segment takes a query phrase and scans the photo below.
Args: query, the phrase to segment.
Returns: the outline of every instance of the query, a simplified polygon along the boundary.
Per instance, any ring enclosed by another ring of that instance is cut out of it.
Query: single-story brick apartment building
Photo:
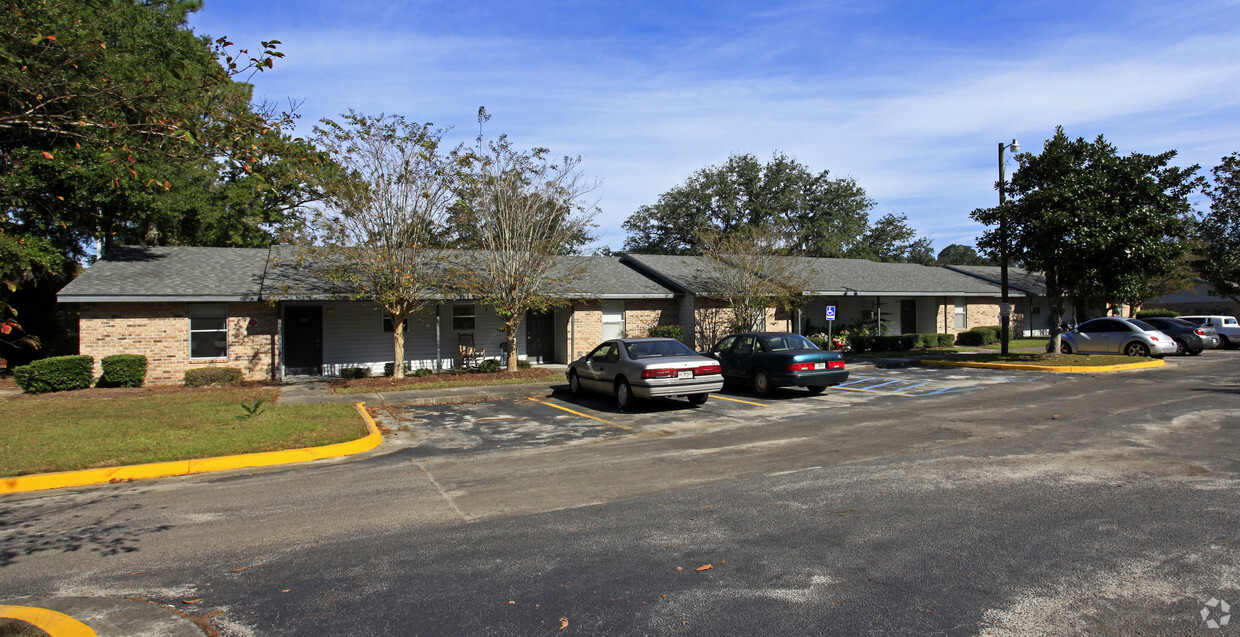
[[[96,358],[124,352],[147,355],[149,383],[178,383],[187,369],[210,365],[240,367],[247,379],[280,379],[294,375],[336,375],[346,367],[366,367],[379,374],[393,358],[390,320],[375,303],[349,300],[290,258],[292,247],[267,248],[153,247],[115,247],[59,292],[58,302],[75,304],[79,313],[79,352]],[[519,358],[534,363],[563,363],[585,354],[600,341],[617,336],[642,336],[655,325],[683,325],[689,346],[706,350],[730,317],[702,257],[627,255],[616,257],[561,256],[554,265],[565,274],[554,293],[565,303],[545,313],[528,313],[516,337]],[[852,259],[798,258],[812,275],[805,305],[792,316],[768,312],[768,330],[800,331],[825,324],[825,306],[836,306],[835,327],[883,318],[890,332],[960,332],[977,326],[998,324],[999,286],[982,276],[943,268]],[[433,299],[406,323],[405,358],[413,368],[450,369],[460,365],[460,344],[469,341],[488,358],[500,359],[507,344],[502,322],[490,309],[467,297]],[[1011,287],[1013,300],[1027,296],[1032,291]]]

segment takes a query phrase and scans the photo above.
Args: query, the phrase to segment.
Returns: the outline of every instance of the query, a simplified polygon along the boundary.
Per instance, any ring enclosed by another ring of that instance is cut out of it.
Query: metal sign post
[[[826,306],[825,318],[828,322],[828,342],[832,349],[834,349],[833,336],[833,323],[835,319],[836,311],[836,306]]]

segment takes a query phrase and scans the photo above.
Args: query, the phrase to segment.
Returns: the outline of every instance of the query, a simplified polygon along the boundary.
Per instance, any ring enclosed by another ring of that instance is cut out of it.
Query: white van
[[[1220,341],[1220,347],[1225,349],[1240,346],[1240,324],[1235,317],[1218,315],[1200,315],[1198,316],[1181,316],[1180,318],[1200,325],[1213,327],[1219,335]]]

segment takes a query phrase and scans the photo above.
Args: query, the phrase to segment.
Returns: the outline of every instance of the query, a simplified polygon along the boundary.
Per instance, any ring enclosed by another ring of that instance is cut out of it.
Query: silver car
[[[614,395],[619,409],[626,410],[633,408],[636,399],[684,396],[694,405],[705,404],[710,393],[721,391],[724,382],[719,362],[697,354],[678,340],[669,338],[624,338],[605,341],[585,356],[570,363],[566,373],[571,392],[575,395],[587,391]]]
[[[1137,319],[1118,317],[1104,317],[1090,320],[1080,324],[1076,329],[1062,333],[1061,352],[1065,354],[1121,354],[1129,356],[1142,356],[1160,358],[1176,352],[1177,346],[1173,339],[1149,324]]]

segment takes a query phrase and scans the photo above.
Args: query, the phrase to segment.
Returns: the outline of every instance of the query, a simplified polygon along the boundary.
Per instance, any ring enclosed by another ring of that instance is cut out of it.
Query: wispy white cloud
[[[1018,138],[1025,150],[1036,152],[1059,123],[1075,136],[1105,135],[1124,152],[1180,149],[1183,164],[1210,165],[1237,148],[1240,54],[1233,45],[1236,19],[1211,19],[1207,10],[1166,13],[1160,5],[1108,5],[1107,13],[1067,29],[1050,14],[1040,24],[1020,26],[1025,37],[1010,46],[985,23],[959,26],[943,15],[939,29],[905,23],[898,12],[920,3],[834,5],[826,8],[779,3],[755,12],[727,4],[698,20],[688,14],[670,33],[645,30],[662,15],[633,19],[642,26],[591,21],[590,29],[553,34],[497,29],[427,31],[389,11],[340,25],[303,21],[281,33],[279,13],[297,11],[297,5],[273,3],[273,23],[234,22],[208,4],[202,26],[240,39],[281,38],[288,56],[275,70],[255,78],[259,95],[304,97],[303,114],[310,121],[354,108],[365,112],[398,112],[416,120],[456,125],[461,141],[473,139],[475,109],[484,104],[493,115],[488,131],[508,133],[518,145],[545,146],[560,154],[585,155],[585,171],[604,180],[599,190],[603,242],[619,248],[624,218],[696,170],[743,151],[765,157],[780,149],[816,170],[856,178],[878,203],[878,213],[903,212],[941,248],[952,242],[970,242],[979,230],[966,216],[974,207],[993,205],[997,142]],[[1014,4],[1023,21],[1039,14],[1038,7]]]

